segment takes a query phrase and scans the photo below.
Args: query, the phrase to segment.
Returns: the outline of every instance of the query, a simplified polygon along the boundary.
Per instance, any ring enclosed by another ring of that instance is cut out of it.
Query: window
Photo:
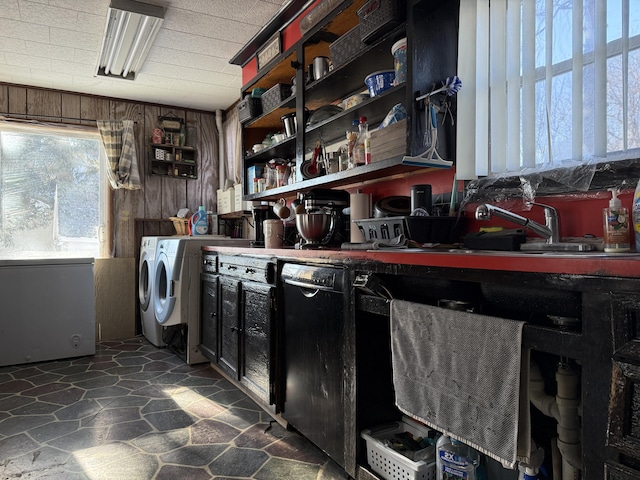
[[[458,73],[464,84],[458,95],[457,167],[458,179],[472,179],[481,176],[505,176],[615,160],[640,158],[640,11],[635,0],[462,0],[460,14],[459,60]]]
[[[0,125],[0,259],[36,259],[104,256],[102,238],[104,237],[106,194],[104,149],[98,131],[59,126],[49,126],[3,121]]]

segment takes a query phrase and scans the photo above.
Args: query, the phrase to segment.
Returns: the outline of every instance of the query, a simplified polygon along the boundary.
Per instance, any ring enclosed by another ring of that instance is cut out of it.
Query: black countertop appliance
[[[333,229],[327,242],[323,242],[323,246],[328,247],[339,247],[342,243],[350,241],[350,216],[345,211],[349,206],[349,196],[348,192],[340,190],[322,189],[314,189],[307,192],[302,195],[302,204],[304,205],[306,212],[311,213],[323,211],[331,214],[335,217]]]
[[[278,218],[273,211],[272,206],[267,203],[262,203],[261,205],[252,205],[252,211],[254,223],[255,239],[249,243],[251,247],[265,247],[263,225],[264,221],[268,219],[276,219]]]

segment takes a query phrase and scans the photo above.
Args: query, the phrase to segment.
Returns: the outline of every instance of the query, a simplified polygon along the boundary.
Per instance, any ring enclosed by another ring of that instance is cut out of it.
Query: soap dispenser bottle
[[[635,242],[635,249],[637,253],[640,253],[640,180],[639,178],[634,194],[632,207],[633,213],[633,219]]]
[[[609,207],[603,210],[604,251],[608,253],[614,253],[629,252],[630,248],[629,215],[628,208],[622,207],[621,202],[617,196],[619,191],[615,188],[607,189],[612,193],[612,197],[609,203]]]

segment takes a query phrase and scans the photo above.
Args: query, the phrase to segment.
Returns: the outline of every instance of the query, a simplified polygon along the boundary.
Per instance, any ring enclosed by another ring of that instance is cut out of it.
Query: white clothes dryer
[[[167,344],[171,347],[177,345],[176,352],[189,364],[200,363],[209,361],[200,351],[200,275],[202,268],[202,247],[215,245],[236,246],[249,246],[249,240],[209,235],[210,236],[171,237],[158,240],[156,251],[153,300],[155,319],[165,330]]]
[[[145,236],[141,238],[140,255],[138,274],[138,298],[142,330],[143,335],[152,345],[159,347],[167,346],[162,337],[163,327],[155,320],[155,310],[153,300],[153,288],[155,272],[155,261],[157,244],[160,239],[172,237]]]

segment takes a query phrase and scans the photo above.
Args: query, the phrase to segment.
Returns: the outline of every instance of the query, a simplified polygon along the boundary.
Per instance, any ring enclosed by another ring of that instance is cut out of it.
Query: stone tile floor
[[[333,480],[350,478],[321,451],[299,434],[286,430],[248,397],[206,364],[189,366],[171,352],[154,347],[141,337],[124,341],[104,342],[97,345],[95,355],[80,358],[0,368],[0,479],[97,480],[260,479]]]

